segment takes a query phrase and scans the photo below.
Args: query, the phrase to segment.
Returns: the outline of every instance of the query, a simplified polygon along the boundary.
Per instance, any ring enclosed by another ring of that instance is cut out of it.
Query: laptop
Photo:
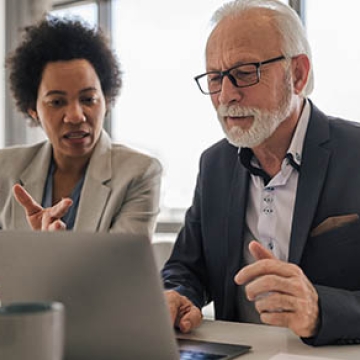
[[[156,266],[151,244],[145,236],[124,234],[65,232],[40,232],[0,231],[0,297],[3,305],[13,302],[36,301],[58,301],[64,303],[66,312],[65,343],[65,360],[112,360],[143,359],[165,360],[192,359],[231,359],[249,350],[250,346],[215,344],[181,340],[177,342],[163,294],[162,283]]]

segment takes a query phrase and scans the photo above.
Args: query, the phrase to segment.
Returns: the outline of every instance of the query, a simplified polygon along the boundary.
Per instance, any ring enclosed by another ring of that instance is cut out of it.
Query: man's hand
[[[65,198],[60,201],[55,205],[48,208],[44,208],[34,200],[30,194],[21,186],[21,185],[17,184],[13,186],[13,191],[15,198],[21,206],[22,205],[26,213],[26,217],[29,224],[33,230],[47,230],[51,231],[64,230],[66,229],[66,225],[61,219],[66,213],[72,204],[72,200],[69,198]]]
[[[173,325],[179,328],[181,332],[186,333],[190,332],[194,328],[200,325],[202,320],[202,314],[199,308],[194,305],[189,299],[181,295],[177,292],[173,290],[165,291],[165,295],[170,312],[171,317]]]
[[[249,246],[250,253],[255,258],[256,262],[241,269],[236,275],[234,280],[239,285],[246,284],[245,291],[249,300],[255,302],[255,306],[263,323],[290,328],[296,334],[301,337],[310,337],[316,334],[319,318],[318,296],[317,292],[311,283],[298,266],[281,261],[275,258],[271,252],[266,249],[258,242],[252,241]]]

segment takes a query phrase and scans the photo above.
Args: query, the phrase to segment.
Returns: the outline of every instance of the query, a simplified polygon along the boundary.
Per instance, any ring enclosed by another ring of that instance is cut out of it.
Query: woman
[[[31,119],[32,123],[42,127],[48,137],[47,141],[33,145],[7,148],[0,151],[0,225],[2,229],[25,229],[44,230],[72,229],[78,231],[102,231],[140,233],[151,236],[158,211],[161,166],[157,160],[121,145],[112,144],[108,135],[102,128],[106,113],[118,94],[121,84],[121,75],[117,61],[100,30],[91,28],[78,19],[48,17],[25,29],[24,39],[7,61],[7,66],[10,72],[10,84],[18,109]]]

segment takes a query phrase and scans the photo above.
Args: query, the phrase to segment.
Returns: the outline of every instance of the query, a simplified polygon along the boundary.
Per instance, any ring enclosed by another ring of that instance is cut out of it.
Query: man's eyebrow
[[[211,68],[211,69],[209,68],[206,72],[215,72],[221,73],[219,72],[225,71],[229,69],[232,69],[239,66],[244,65],[255,64],[259,63],[259,61],[249,60],[242,60],[235,63],[230,67],[224,70],[220,70]]]

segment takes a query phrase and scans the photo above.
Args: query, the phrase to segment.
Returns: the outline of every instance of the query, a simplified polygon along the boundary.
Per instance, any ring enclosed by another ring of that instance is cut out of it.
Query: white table
[[[205,340],[237,344],[251,345],[252,349],[250,353],[238,357],[239,360],[267,360],[278,353],[286,353],[296,355],[326,357],[331,359],[352,360],[360,360],[360,345],[332,346],[313,347],[305,344],[295,335],[289,329],[264,325],[260,325],[204,320],[202,325],[198,328],[192,331],[191,334],[180,334],[179,337],[191,339]]]

